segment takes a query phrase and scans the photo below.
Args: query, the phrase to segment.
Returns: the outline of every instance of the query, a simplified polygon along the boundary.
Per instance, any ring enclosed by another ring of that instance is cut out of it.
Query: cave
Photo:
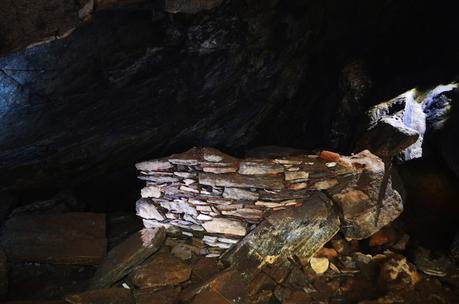
[[[0,2],[0,302],[28,304],[118,304],[229,303],[252,304],[349,303],[459,303],[459,39],[459,19],[450,1],[338,0],[48,0]]]

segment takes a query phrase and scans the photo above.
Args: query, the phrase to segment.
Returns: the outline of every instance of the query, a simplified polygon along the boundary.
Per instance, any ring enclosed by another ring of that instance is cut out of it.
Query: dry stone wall
[[[343,233],[350,238],[360,239],[368,237],[395,219],[401,212],[403,208],[400,196],[389,184],[381,210],[381,216],[376,220],[377,199],[384,172],[384,164],[378,157],[366,151],[347,157],[323,150],[320,154],[288,156],[290,157],[263,159],[238,159],[211,148],[194,148],[184,153],[175,154],[170,157],[138,163],[136,167],[140,172],[139,178],[147,183],[141,191],[141,197],[136,204],[137,215],[142,217],[145,228],[165,227],[170,232],[184,238],[191,238],[193,244],[202,249],[201,253],[210,256],[220,256],[222,252],[234,246],[261,222],[280,210],[293,209],[287,214],[294,220],[300,220],[305,211],[299,212],[316,200],[316,192],[323,192],[330,204],[324,205],[330,214],[336,214],[336,220],[332,220],[333,224],[340,226]],[[332,238],[337,229],[326,238]]]

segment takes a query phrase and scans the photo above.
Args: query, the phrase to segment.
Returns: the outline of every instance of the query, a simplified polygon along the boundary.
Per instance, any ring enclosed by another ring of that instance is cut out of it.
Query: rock
[[[142,289],[145,288],[157,288],[167,286],[176,286],[183,282],[187,281],[190,277],[191,273],[191,267],[184,263],[179,259],[169,254],[157,253],[148,261],[144,264],[134,269],[129,276],[130,281],[138,288]]]
[[[381,207],[377,205],[382,179],[383,181],[385,167],[383,162],[376,156],[366,150],[354,155],[350,157],[341,157],[339,164],[348,168],[348,172],[352,172],[352,176],[346,180],[346,187],[336,187],[326,190],[341,210],[343,219],[342,231],[347,238],[354,239],[363,239],[369,237],[394,220],[400,215],[403,209],[402,199],[398,193],[393,189],[389,180],[385,195]],[[376,219],[379,207],[381,208],[377,224]]]
[[[241,200],[257,200],[259,196],[257,192],[254,192],[242,189],[236,188],[230,188],[226,187],[223,193],[223,197],[228,199]]]
[[[144,229],[134,234],[126,240],[111,250],[104,261],[98,269],[92,281],[91,285],[95,288],[102,288],[109,287],[116,282],[121,279],[132,271],[134,267],[141,263],[158,250],[165,238],[165,230],[162,228],[156,228],[154,229]]]
[[[309,173],[307,172],[301,171],[298,171],[294,172],[285,172],[285,179],[286,181],[301,180],[307,180],[309,176]]]
[[[337,153],[329,151],[324,150],[320,152],[319,157],[324,160],[330,162],[338,162],[340,159],[340,155]]]
[[[162,192],[160,187],[154,186],[146,186],[148,187],[144,187],[141,191],[141,194],[142,198],[159,198],[162,196]]]
[[[269,216],[254,229],[241,241],[224,256],[224,260],[246,277],[253,277],[258,273],[269,265],[272,268],[290,264],[289,260],[300,260],[305,266],[309,258],[336,234],[339,229],[339,221],[338,216],[333,210],[331,201],[328,200],[325,195],[317,193],[310,197],[307,205],[305,204],[297,208],[292,208],[276,212]]]
[[[216,233],[237,236],[245,236],[247,232],[244,224],[236,220],[232,220],[224,218],[215,218],[211,221],[209,221],[202,224],[205,230],[209,233]]]
[[[338,183],[339,182],[335,179],[332,179],[328,180],[321,181],[314,183],[313,188],[316,190],[326,190],[331,188],[337,185]]]
[[[321,274],[325,273],[328,269],[330,263],[329,262],[328,258],[324,257],[312,257],[310,260],[310,265],[316,274]]]
[[[382,158],[392,157],[397,155],[415,143],[418,139],[420,135],[417,131],[404,125],[400,118],[396,117],[383,117],[373,126],[369,129],[360,141],[358,145],[358,150],[368,149],[373,153]],[[390,141],[386,139],[390,137]]]
[[[67,213],[63,214],[50,214],[28,215],[17,216],[7,220],[0,239],[5,253],[10,261],[41,262],[47,263],[66,264],[96,265],[100,263],[105,256],[107,244],[105,229],[105,215],[92,213]]]
[[[284,189],[283,179],[279,176],[243,176],[232,174],[223,174],[199,173],[199,183],[203,185],[223,187],[253,188],[280,189]]]
[[[154,219],[159,221],[163,221],[166,217],[164,215],[160,213],[153,203],[149,200],[145,199],[141,199],[136,202],[136,214],[141,217],[145,219]]]
[[[7,260],[6,256],[0,248],[0,298],[1,300],[3,296],[7,294],[8,290],[8,279],[7,264]]]
[[[283,173],[285,169],[284,168],[283,166],[275,163],[260,162],[256,162],[244,161],[240,163],[239,174],[246,175],[274,175],[279,173]]]
[[[146,161],[138,163],[134,166],[140,171],[144,171],[146,172],[153,171],[167,171],[172,168],[173,168],[172,164],[167,160],[153,160],[151,161]]]
[[[453,267],[452,262],[444,255],[433,255],[430,250],[419,246],[415,248],[413,253],[414,257],[414,262],[417,268],[427,275],[439,277],[444,277],[447,275],[448,269]]]
[[[201,282],[204,282],[210,279],[218,273],[223,270],[223,267],[217,258],[201,258],[192,265],[192,275],[197,277]]]
[[[155,288],[145,289],[138,289],[134,290],[135,303],[138,304],[178,304],[178,296],[180,292],[180,288],[167,288],[159,290]]]
[[[373,247],[377,246],[381,246],[393,244],[394,243],[396,239],[396,235],[394,230],[389,227],[384,227],[384,228],[372,235],[369,240],[369,246]]]
[[[383,264],[380,271],[379,278],[381,286],[386,286],[391,289],[400,290],[408,288],[413,288],[420,281],[420,277],[416,270],[414,266],[407,262],[406,258],[399,255],[391,254]]]
[[[317,257],[324,257],[328,259],[328,260],[332,260],[338,256],[338,252],[333,248],[330,248],[324,247],[317,251],[314,256]]]
[[[177,257],[184,261],[191,260],[193,256],[192,249],[188,246],[184,244],[177,244],[172,248],[171,253],[172,254]]]
[[[69,295],[65,297],[65,301],[72,304],[128,304],[135,304],[134,300],[129,289],[121,288],[108,288],[106,289],[99,289],[88,291],[78,294]]]

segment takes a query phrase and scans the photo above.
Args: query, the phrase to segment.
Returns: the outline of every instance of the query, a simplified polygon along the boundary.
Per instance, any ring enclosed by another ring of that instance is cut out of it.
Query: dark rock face
[[[443,37],[424,31],[426,27],[453,38],[457,28],[447,26],[451,20],[441,7],[432,7],[421,4],[354,1],[347,3],[332,1],[317,4],[300,1],[223,1],[207,1],[203,11],[193,14],[169,14],[160,9],[138,5],[96,12],[90,23],[76,30],[68,37],[0,58],[0,183],[2,187],[19,189],[51,185],[61,187],[129,168],[135,162],[149,157],[163,155],[195,145],[211,145],[233,152],[240,148],[257,144],[274,144],[308,148],[332,144],[329,129],[343,125],[331,121],[350,118],[347,114],[336,114],[335,108],[350,114],[349,107],[364,107],[370,89],[374,88],[377,96],[387,94],[386,88],[403,88],[428,74],[427,80],[439,81],[450,76],[453,63],[459,59],[452,56],[435,57],[441,52],[454,52],[451,40],[445,40],[442,49],[433,52],[429,46],[413,55],[414,42],[422,36],[426,45]],[[348,63],[351,58],[363,58],[373,76],[368,83],[361,68],[350,69]],[[430,20],[426,25],[412,24],[407,16],[415,15],[417,20]],[[337,145],[342,150],[348,149],[351,142],[340,137]],[[402,43],[411,47],[403,51],[392,46]],[[431,66],[447,68],[440,73],[432,73]],[[109,7],[113,1],[96,1],[100,6]],[[395,67],[402,62],[400,70],[407,71],[394,76]],[[74,24],[74,16],[68,21],[59,19],[62,24]],[[422,60],[425,71],[414,70]],[[355,132],[353,127],[345,124],[348,132]],[[77,3],[72,12],[85,3]]]

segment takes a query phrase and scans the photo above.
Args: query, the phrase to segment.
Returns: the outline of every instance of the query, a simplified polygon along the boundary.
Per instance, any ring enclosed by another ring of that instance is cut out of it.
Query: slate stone
[[[281,173],[283,173],[285,170],[284,166],[274,163],[270,163],[265,160],[264,162],[262,161],[254,162],[256,161],[244,161],[240,163],[240,167],[238,173],[244,175],[273,175]]]
[[[296,260],[306,264],[308,259],[338,232],[340,222],[338,216],[332,208],[332,203],[324,194],[318,193],[311,196],[307,203],[298,208],[292,208],[276,212],[269,216],[262,222],[222,258],[235,269],[243,273],[244,277],[253,277],[264,268],[269,265],[274,269],[277,265],[282,264],[289,260]]]
[[[275,189],[282,189],[285,187],[283,181],[283,177],[279,176],[245,176],[234,174],[221,174],[203,173],[199,173],[199,184],[204,185],[226,187],[252,188]]]
[[[156,228],[152,229],[144,229],[137,232],[110,251],[105,259],[98,269],[92,281],[91,285],[95,288],[104,288],[109,287],[131,272],[133,268],[141,263],[158,250],[165,238],[166,234],[164,228]]]
[[[71,304],[131,304],[135,304],[134,300],[129,289],[121,288],[106,288],[104,289],[98,289],[92,290],[77,294],[69,295],[65,296],[65,301]]]
[[[92,213],[66,213],[64,214],[51,214],[23,215],[10,218],[5,224],[1,237],[1,243],[7,256],[10,261],[39,262],[62,264],[98,265],[105,258],[107,243],[105,229],[105,215]]]
[[[187,281],[190,277],[192,269],[180,259],[168,253],[157,253],[147,262],[133,270],[128,279],[138,288],[156,288],[168,286],[176,286],[183,282]]]

